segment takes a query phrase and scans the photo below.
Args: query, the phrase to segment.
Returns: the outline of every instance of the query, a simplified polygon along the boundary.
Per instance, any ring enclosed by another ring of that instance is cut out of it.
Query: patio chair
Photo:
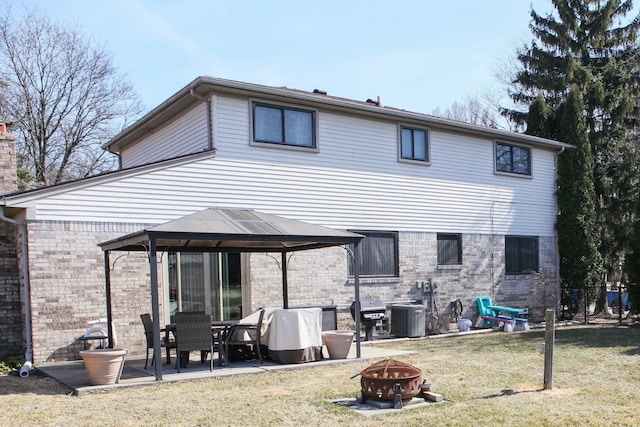
[[[499,326],[502,322],[506,326],[505,330],[513,330],[512,326],[514,327],[518,326],[518,329],[527,330],[529,329],[528,320],[524,318],[515,317],[515,314],[509,316],[501,315],[493,309],[489,308],[493,306],[490,296],[479,296],[476,300],[480,316],[486,326],[492,327]],[[509,313],[518,313],[522,312],[522,310],[508,307],[503,307],[502,310],[508,310]]]
[[[207,313],[204,311],[180,311],[181,315],[199,315]],[[208,356],[208,350],[202,350],[201,353],[201,363],[205,362]],[[211,334],[214,340],[214,348],[216,348],[217,343],[217,339],[215,334]]]
[[[213,371],[213,340],[211,326],[211,314],[188,314],[178,312],[175,317],[177,352],[177,369],[180,373],[182,352],[199,351],[207,351],[211,353],[210,364],[210,371]]]
[[[257,323],[239,323],[231,327],[226,337],[225,344],[225,354],[232,359],[250,360],[255,359],[262,361],[263,357],[261,349],[261,330],[265,315],[265,309],[261,309],[259,315]]]
[[[151,317],[149,313],[145,313],[140,315],[143,324],[147,347],[146,352],[145,367],[143,368],[147,369],[149,357],[149,350],[154,349],[153,326],[153,322]],[[176,348],[176,341],[169,341],[165,336],[161,342],[161,347],[167,348],[166,349],[167,364],[171,364],[170,348]],[[153,366],[155,358],[152,354],[151,366]],[[165,332],[165,329],[161,329],[161,332]]]
[[[488,308],[492,303],[491,297],[487,296],[481,296],[476,298],[476,301],[480,317],[481,317],[485,325],[489,327],[497,326],[501,320],[494,311]]]

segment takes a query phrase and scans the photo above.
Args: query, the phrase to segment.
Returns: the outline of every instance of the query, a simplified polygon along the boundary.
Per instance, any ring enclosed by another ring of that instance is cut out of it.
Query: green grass
[[[281,425],[337,425],[468,426],[524,425],[531,426],[575,426],[640,425],[640,414],[637,408],[640,401],[640,328],[607,326],[577,326],[557,329],[554,353],[553,390],[542,390],[544,357],[538,349],[544,340],[544,330],[515,333],[493,333],[452,338],[414,340],[380,344],[386,347],[418,351],[417,355],[399,359],[422,369],[423,375],[445,399],[444,403],[366,418],[346,408],[329,403],[328,399],[359,396],[360,378],[350,378],[374,361],[351,363],[280,372],[117,390],[75,397],[52,380],[32,376],[26,379],[9,376],[0,377],[0,425],[208,425],[212,426]]]

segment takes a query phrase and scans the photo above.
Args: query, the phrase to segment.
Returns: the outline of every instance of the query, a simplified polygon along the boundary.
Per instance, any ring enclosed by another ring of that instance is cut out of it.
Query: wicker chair
[[[264,320],[265,313],[265,309],[261,309],[257,323],[242,323],[232,326],[226,337],[225,344],[225,352],[228,357],[242,359],[247,360],[256,358],[261,361],[263,360],[260,341],[262,324]]]
[[[149,357],[149,350],[154,349],[153,328],[153,322],[151,317],[149,313],[145,313],[140,315],[144,328],[144,330],[147,346],[145,364],[145,369],[147,369]],[[170,348],[176,348],[176,341],[168,341],[165,337],[161,343],[161,347],[166,348],[167,363],[170,365],[171,361]],[[155,358],[152,354],[151,366],[153,366]],[[165,332],[165,330],[161,328],[161,332]]]
[[[213,371],[213,340],[211,326],[211,314],[188,314],[178,312],[175,317],[176,328],[177,358],[177,371],[180,373],[182,352],[199,351],[207,351],[211,353],[210,364],[210,371]]]

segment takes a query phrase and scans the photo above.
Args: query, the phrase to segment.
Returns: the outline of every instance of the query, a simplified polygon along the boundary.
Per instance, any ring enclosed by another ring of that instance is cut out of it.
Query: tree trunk
[[[611,316],[608,305],[607,304],[606,283],[603,283],[600,288],[594,312],[594,315],[597,315],[603,313],[608,317]]]

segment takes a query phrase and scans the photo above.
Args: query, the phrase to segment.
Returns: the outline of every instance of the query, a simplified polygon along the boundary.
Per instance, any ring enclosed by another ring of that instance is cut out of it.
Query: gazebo
[[[356,249],[364,236],[355,233],[333,229],[251,210],[241,209],[221,209],[209,208],[178,219],[98,244],[104,250],[104,265],[106,288],[109,346],[112,347],[112,320],[110,262],[110,252],[115,251],[143,251],[148,253],[151,283],[155,368],[155,380],[162,380],[162,372],[158,290],[157,251],[195,252],[280,252],[282,257],[282,288],[284,308],[288,308],[287,253],[297,251],[352,244]],[[356,330],[360,331],[359,294],[359,251],[354,250],[354,289]],[[361,357],[360,334],[356,333],[357,358]]]

